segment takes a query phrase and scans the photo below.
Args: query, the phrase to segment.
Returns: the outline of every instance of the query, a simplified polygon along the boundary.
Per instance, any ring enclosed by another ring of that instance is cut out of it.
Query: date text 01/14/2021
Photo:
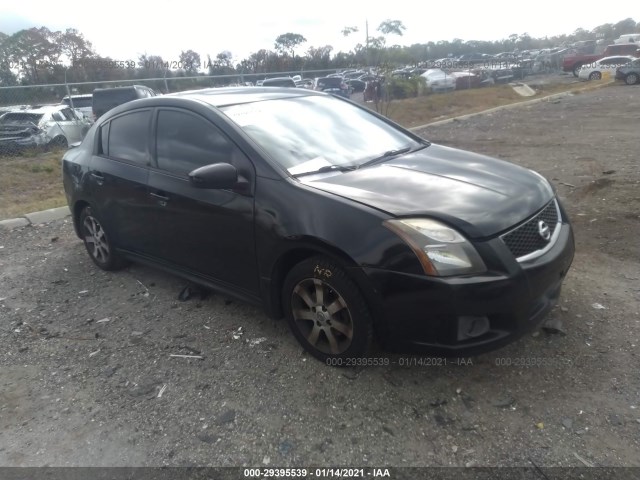
[[[433,367],[456,366],[473,366],[473,362],[472,358],[421,357],[401,357],[392,359],[388,357],[364,357],[352,358],[349,357],[345,358],[328,358],[325,363],[330,366],[349,367],[366,367],[387,366],[392,365],[402,367]]]
[[[367,477],[372,478],[391,478],[389,469],[385,468],[321,468],[286,468],[264,467],[262,468],[245,468],[242,475],[246,478],[282,478],[286,477],[293,478],[298,477],[307,478],[311,477],[324,478],[363,478]]]

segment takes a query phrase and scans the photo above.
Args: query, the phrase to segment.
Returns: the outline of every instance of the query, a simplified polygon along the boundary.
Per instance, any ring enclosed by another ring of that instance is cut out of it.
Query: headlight
[[[444,276],[481,273],[486,271],[486,266],[475,249],[465,237],[455,230],[435,220],[415,218],[386,220],[383,224],[402,238],[412,249],[420,261],[425,273],[432,276]]]

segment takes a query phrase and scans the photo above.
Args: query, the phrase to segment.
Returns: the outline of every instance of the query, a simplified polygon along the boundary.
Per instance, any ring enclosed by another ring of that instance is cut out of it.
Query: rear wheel
[[[638,83],[640,79],[639,75],[635,73],[629,73],[625,78],[625,83],[628,85],[633,85]]]
[[[595,71],[596,72],[592,72],[589,76],[589,80],[599,80],[603,77],[602,76],[601,72]]]
[[[86,206],[80,214],[79,221],[80,229],[85,246],[93,262],[102,269],[108,271],[122,269],[127,263],[116,251],[110,241],[109,237],[102,224],[93,212],[92,207]]]
[[[306,351],[315,357],[330,364],[340,366],[345,359],[362,357],[369,349],[372,341],[372,324],[370,315],[363,296],[354,282],[337,262],[323,257],[314,257],[301,262],[290,271],[285,280],[283,290],[283,304],[288,323],[293,334]],[[337,358],[336,362],[330,361]]]

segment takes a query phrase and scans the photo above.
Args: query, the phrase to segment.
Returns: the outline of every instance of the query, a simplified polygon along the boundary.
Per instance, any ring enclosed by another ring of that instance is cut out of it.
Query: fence
[[[0,111],[2,107],[44,104],[55,104],[60,103],[63,97],[72,94],[91,94],[94,89],[121,86],[142,85],[164,94],[193,89],[253,84],[260,80],[267,78],[281,77],[299,75],[306,78],[324,76],[337,71],[332,70],[293,71],[255,74],[251,73],[212,76],[170,77],[144,78],[120,80],[38,85],[0,87]]]

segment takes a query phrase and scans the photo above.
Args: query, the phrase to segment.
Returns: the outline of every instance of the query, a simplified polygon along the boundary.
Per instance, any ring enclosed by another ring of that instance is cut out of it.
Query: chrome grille
[[[556,238],[554,234],[559,227],[560,217],[559,210],[555,198],[537,214],[519,226],[500,237],[512,253],[519,260],[523,260],[523,257],[532,258],[530,255],[538,251],[546,251],[554,242]],[[542,238],[539,232],[538,223],[542,220],[547,224],[550,230],[551,237],[548,241]]]

